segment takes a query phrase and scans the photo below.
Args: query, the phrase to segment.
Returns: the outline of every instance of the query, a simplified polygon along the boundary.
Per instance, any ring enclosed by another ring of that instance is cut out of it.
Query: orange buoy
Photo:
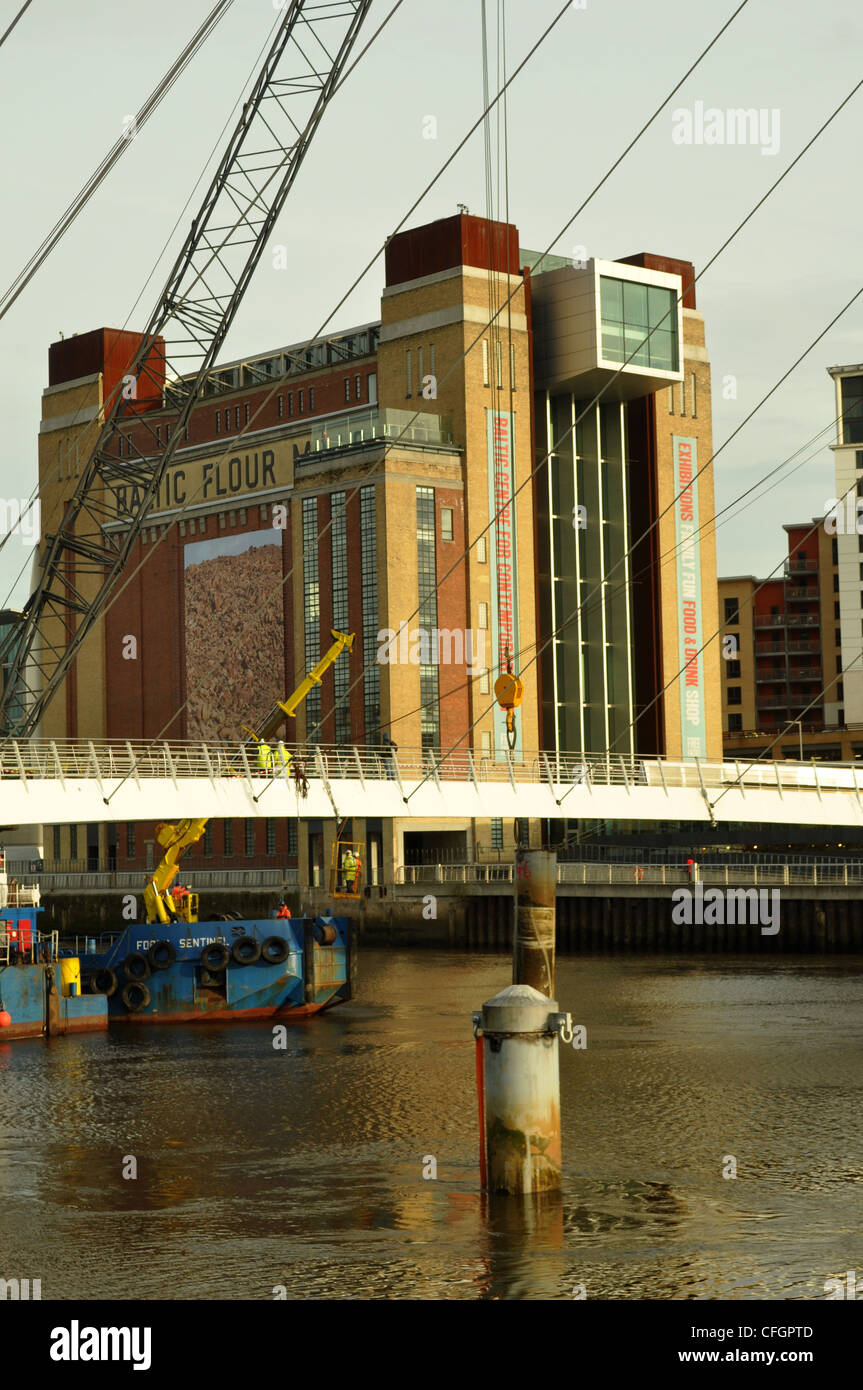
[[[0,1012],[0,1028],[10,1027],[12,1021],[11,1016],[5,1009]]]

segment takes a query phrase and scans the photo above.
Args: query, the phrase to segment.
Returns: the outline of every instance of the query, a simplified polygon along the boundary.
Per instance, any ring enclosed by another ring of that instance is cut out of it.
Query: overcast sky
[[[863,20],[856,0],[752,0],[555,249],[613,258],[644,250],[690,259],[699,270],[861,76]],[[222,357],[258,352],[312,335],[482,109],[480,0],[407,0],[331,105],[271,239],[287,246],[294,269],[274,270],[265,255],[238,316]],[[102,327],[143,327],[192,216],[186,214],[136,312],[128,318],[275,20],[274,0],[235,0],[233,8],[0,326],[0,375],[3,417],[0,498],[26,498],[35,484],[38,428],[49,344],[60,336]],[[0,292],[4,291],[212,7],[211,0],[149,0],[147,7],[116,0],[35,0],[0,51],[3,205],[0,245]],[[544,250],[653,110],[735,8],[734,0],[587,0],[585,9],[569,9],[509,92],[509,201],[522,246]],[[862,283],[860,157],[861,90],[697,286],[698,308],[705,314],[714,385],[715,450]],[[715,462],[718,507],[818,436],[799,458],[808,461],[718,531],[720,574],[766,573],[785,552],[782,522],[810,519],[832,494],[832,395],[827,366],[863,361],[863,295]],[[676,144],[674,111],[705,108],[764,110],[769,154],[756,145]],[[486,214],[481,130],[409,220],[412,226],[454,213],[459,202]],[[510,72],[560,8],[562,0],[508,0],[507,45]],[[333,322],[337,329],[379,317],[382,258]],[[0,553],[0,608],[27,554],[15,537]],[[375,0],[364,30],[369,37],[393,2]],[[20,8],[20,0],[0,0],[0,34]],[[424,117],[437,120],[437,140],[423,139]],[[723,399],[722,381],[736,379],[736,399]],[[14,595],[21,602],[30,590],[26,573]]]

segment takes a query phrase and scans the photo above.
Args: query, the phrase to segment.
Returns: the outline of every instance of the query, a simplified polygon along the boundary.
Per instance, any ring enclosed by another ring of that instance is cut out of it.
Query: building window
[[[136,828],[135,823],[127,823],[126,829],[127,851],[127,858],[133,858],[136,856]]]
[[[418,393],[422,393],[424,382],[424,350],[422,346],[417,347],[417,383]]]
[[[843,701],[844,697],[843,682],[839,680],[836,684],[836,698]]]
[[[206,826],[203,839],[203,853],[205,858],[212,857],[213,849],[213,843],[212,820]]]
[[[288,844],[287,853],[291,856],[297,856],[298,850],[297,821],[293,818],[288,818]]]
[[[831,543],[831,553],[833,566],[838,564],[838,547],[837,540],[834,536]],[[863,537],[860,537],[861,541],[863,541]]]
[[[690,413],[692,418],[697,418],[697,385],[695,372],[690,374]]]
[[[741,673],[739,660],[728,660],[726,663],[726,674],[729,679],[740,678]]]
[[[479,689],[481,694],[490,694],[490,672],[486,669],[480,674],[479,681]]]
[[[602,355],[607,361],[626,362],[633,366],[651,367],[666,371],[679,370],[677,332],[677,297],[675,291],[601,275],[600,280],[600,302],[602,337]],[[682,398],[681,414],[685,414],[685,403]]]
[[[283,418],[284,410],[284,396],[280,393],[277,398],[277,416],[279,419]]]
[[[490,757],[492,752],[491,732],[486,731],[481,732],[481,752],[483,757]]]
[[[245,853],[246,857],[252,857],[255,852],[255,824],[254,819],[246,819],[244,823],[245,839]]]
[[[226,433],[230,433],[231,427],[231,412],[230,408],[227,408],[224,413],[225,415],[225,429]]]
[[[838,619],[840,616],[840,605],[837,600],[834,604],[834,619]]]
[[[489,370],[489,362],[488,339],[482,339],[482,359],[483,385],[487,387],[490,383]]]
[[[377,573],[378,558],[376,524],[376,496],[374,484],[360,488],[360,515],[363,648],[365,665],[364,680],[364,715],[365,737],[368,743],[378,743],[380,728],[380,666],[370,658],[377,647],[378,615],[378,596]]]
[[[668,413],[673,416],[674,412],[674,387],[669,385],[668,392]]]
[[[304,392],[301,388],[298,392],[298,413],[301,414],[304,412]]]
[[[838,628],[834,630],[834,645],[838,647],[841,645],[841,632]]]
[[[515,355],[515,348],[512,342],[510,344],[510,384],[513,392],[516,388]]]
[[[309,410],[314,412],[315,406],[315,391],[313,387],[309,387]]]
[[[841,656],[837,655],[836,658],[836,674],[841,673],[842,667]]]
[[[736,598],[725,598],[724,602],[725,624],[735,623],[739,623],[739,600]]]
[[[234,827],[233,820],[227,818],[223,823],[223,844],[225,856],[232,856],[234,852],[234,834],[233,836]]]
[[[276,823],[274,818],[267,818],[265,823],[266,827],[266,854],[269,856],[274,856],[276,852]]]
[[[476,558],[478,563],[487,563],[487,542],[485,536],[481,536],[476,543]]]
[[[453,509],[445,507],[441,509],[441,537],[442,541],[453,541],[454,536],[453,531]],[[863,571],[863,565],[861,565],[861,571]]]
[[[495,364],[495,378],[497,382],[497,390],[503,391],[503,350],[499,337],[495,342],[494,348]]]
[[[157,446],[160,447],[162,446],[162,429],[161,425],[157,427],[156,433],[157,441]]]
[[[78,857],[78,829],[77,825],[70,825],[69,837],[70,849],[70,860],[76,861]]]
[[[241,425],[240,410],[240,406],[236,405],[234,409],[234,420],[235,430],[239,430]]]
[[[742,715],[735,713],[730,713],[728,716],[728,730],[731,732],[742,731]]]
[[[437,628],[436,556],[435,496],[433,487],[419,486],[416,491],[418,600],[418,626],[430,632]],[[439,684],[437,663],[420,664],[420,706],[421,742],[423,754],[439,752],[440,736]]]
[[[479,630],[488,630],[489,605],[485,602],[479,602],[478,607],[478,626]]]
[[[245,424],[250,423],[250,403],[246,402],[244,406],[244,420]]]
[[[345,402],[350,402],[350,378],[345,376],[344,381],[344,396]]]
[[[863,444],[863,375],[841,377],[840,389],[842,416],[842,439],[844,444]]]
[[[320,659],[320,607],[318,542],[317,497],[307,498],[302,501],[304,610],[304,642],[306,670],[311,670]],[[307,738],[309,742],[320,741],[321,699],[321,686],[315,686],[306,697],[305,703]]]
[[[347,631],[349,622],[348,605],[348,574],[345,493],[341,491],[330,495],[330,506],[331,580],[333,612],[333,627],[338,631]],[[337,744],[350,744],[350,711],[348,697],[350,686],[350,668],[347,660],[339,659],[334,666],[334,696],[335,740]]]
[[[411,349],[406,349],[406,397],[412,397],[412,372]]]
[[[742,702],[742,687],[738,686],[729,686],[727,692],[727,703],[730,705],[740,705]]]
[[[490,823],[491,849],[503,849],[503,823],[502,818],[491,818]]]
[[[431,343],[429,350],[430,358],[429,369],[432,376],[435,376],[436,366],[436,360],[435,345]]]
[[[679,386],[680,412],[681,417],[686,417],[685,381],[680,381]]]
[[[362,375],[355,375],[355,395],[357,402],[362,399]]]

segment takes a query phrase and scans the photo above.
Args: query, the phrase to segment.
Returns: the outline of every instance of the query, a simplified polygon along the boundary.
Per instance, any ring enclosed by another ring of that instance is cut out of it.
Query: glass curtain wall
[[[549,553],[550,558],[549,629],[558,631],[552,643],[553,659],[547,667],[553,684],[554,734],[557,751],[634,752],[631,634],[628,545],[628,500],[626,495],[624,406],[618,402],[593,407],[569,394],[546,397],[547,440],[558,444],[548,463]]]

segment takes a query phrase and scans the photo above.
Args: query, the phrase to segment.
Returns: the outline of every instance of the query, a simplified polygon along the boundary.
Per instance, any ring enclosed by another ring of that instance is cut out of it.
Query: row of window
[[[495,370],[495,389],[503,389],[503,353],[501,340],[498,336],[495,341],[494,348]],[[482,359],[483,383],[484,387],[490,387],[490,362],[489,343],[488,339],[482,339]],[[509,346],[510,388],[514,392],[517,388],[515,361],[515,346],[511,341]]]
[[[225,819],[222,823],[222,851],[227,857],[234,854],[234,821]],[[255,853],[255,819],[245,819],[244,824],[244,840],[245,856],[252,857]],[[268,817],[265,822],[266,854],[272,857],[276,852],[276,820]],[[133,860],[137,855],[137,845],[136,826],[133,822],[126,825],[126,857]],[[287,854],[297,855],[297,820],[288,819],[288,841]],[[69,860],[78,860],[78,825],[69,825]],[[55,861],[62,860],[61,826],[53,826],[53,852]],[[203,853],[206,858],[213,854],[213,821],[206,828],[203,840]]]
[[[677,413],[682,417],[697,418],[697,387],[696,374],[692,371],[689,375],[689,407],[687,411],[687,383],[685,379],[668,387],[668,414],[675,415],[675,392],[678,397],[678,408]]]
[[[416,381],[416,394],[422,395],[424,388],[426,376],[436,377],[436,367],[435,344],[429,344],[427,358],[425,347],[421,345],[415,349],[406,349],[406,397],[411,397],[414,393],[414,387],[413,364],[415,355],[417,372]]]

